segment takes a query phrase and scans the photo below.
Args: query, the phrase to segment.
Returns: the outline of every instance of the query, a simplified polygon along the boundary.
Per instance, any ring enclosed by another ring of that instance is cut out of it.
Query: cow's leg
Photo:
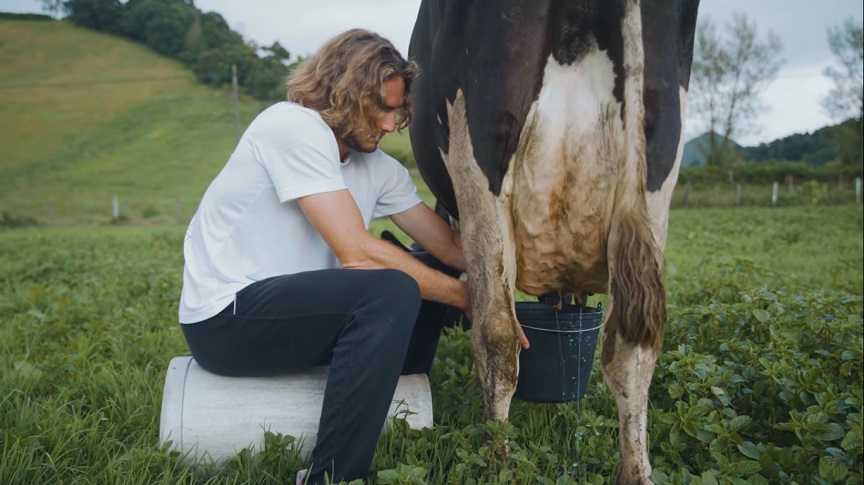
[[[650,483],[651,468],[647,452],[647,413],[648,391],[661,344],[666,315],[665,295],[661,277],[662,258],[649,228],[649,219],[643,210],[638,217],[624,216],[613,225],[609,240],[610,285],[609,290],[609,311],[602,343],[601,362],[606,383],[614,395],[618,411],[620,432],[620,462],[617,483]]]
[[[498,196],[489,191],[489,183],[474,159],[465,110],[465,100],[460,90],[452,105],[448,105],[448,117],[450,128],[449,153],[443,156],[456,193],[460,216],[460,226],[472,301],[472,353],[484,393],[485,413],[487,418],[506,422],[518,375],[518,359],[520,344],[513,299],[515,279],[515,262],[509,206],[509,177],[505,178],[504,188]]]
[[[609,312],[602,341],[601,362],[605,381],[615,397],[619,419],[620,456],[617,483],[650,483],[651,467],[647,451],[647,419],[648,391],[662,341],[666,315],[666,297],[661,274],[663,263],[661,247],[654,232],[657,228],[646,202],[646,171],[643,93],[643,71],[642,27],[639,3],[628,3],[622,23],[625,72],[631,73],[624,78],[624,97],[627,101],[624,110],[623,166],[619,173],[615,195],[615,204],[607,245]]]

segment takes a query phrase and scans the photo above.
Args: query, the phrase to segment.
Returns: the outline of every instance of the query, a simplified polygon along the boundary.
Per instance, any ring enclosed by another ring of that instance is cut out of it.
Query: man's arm
[[[419,204],[409,209],[390,216],[394,223],[423,248],[439,260],[451,267],[465,271],[465,265],[460,236],[437,214],[424,204]],[[530,344],[521,326],[517,325],[521,344],[524,349],[530,348]],[[471,311],[467,310],[468,315],[471,315]]]
[[[460,237],[446,222],[425,204],[420,203],[404,211],[390,216],[391,220],[426,251],[449,267],[465,272],[465,264]]]
[[[422,298],[447,304],[466,310],[470,310],[470,299],[467,283],[448,276],[430,268],[388,242],[379,239],[369,234],[364,225],[361,213],[347,189],[316,194],[297,199],[299,204],[308,219],[333,251],[344,269],[379,269],[388,268],[401,270],[415,279],[419,285]]]

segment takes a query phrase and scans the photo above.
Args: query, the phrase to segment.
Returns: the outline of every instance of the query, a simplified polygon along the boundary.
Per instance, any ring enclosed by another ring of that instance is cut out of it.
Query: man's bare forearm
[[[369,235],[358,242],[357,250],[348,261],[341,262],[344,269],[379,269],[388,268],[400,270],[412,277],[418,284],[423,299],[444,303],[465,310],[470,306],[470,298],[467,283],[430,268],[407,253],[391,244]]]

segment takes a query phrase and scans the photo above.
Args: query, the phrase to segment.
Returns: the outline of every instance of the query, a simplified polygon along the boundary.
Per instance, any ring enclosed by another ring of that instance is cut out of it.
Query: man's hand
[[[521,324],[517,322],[517,328],[519,332],[520,342],[523,349],[527,349],[530,347],[530,343],[526,335],[525,334]]]

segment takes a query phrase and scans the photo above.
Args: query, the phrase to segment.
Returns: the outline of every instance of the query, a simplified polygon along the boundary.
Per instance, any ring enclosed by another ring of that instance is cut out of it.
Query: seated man
[[[282,374],[314,366],[330,364],[318,434],[310,469],[297,475],[308,483],[324,483],[325,472],[333,483],[366,477],[400,373],[429,372],[443,321],[439,318],[418,319],[422,297],[430,315],[447,305],[466,311],[470,308],[467,282],[454,278],[465,268],[459,239],[449,226],[420,200],[406,168],[376,148],[383,135],[408,125],[411,114],[409,91],[417,70],[388,41],[368,31],[351,30],[334,38],[294,72],[288,83],[288,100],[267,108],[250,124],[224,168],[208,188],[187,231],[184,248],[185,264],[179,318],[193,357],[206,370],[227,376],[261,376]],[[371,218],[388,216],[424,249],[439,271],[393,245],[367,233]]]

